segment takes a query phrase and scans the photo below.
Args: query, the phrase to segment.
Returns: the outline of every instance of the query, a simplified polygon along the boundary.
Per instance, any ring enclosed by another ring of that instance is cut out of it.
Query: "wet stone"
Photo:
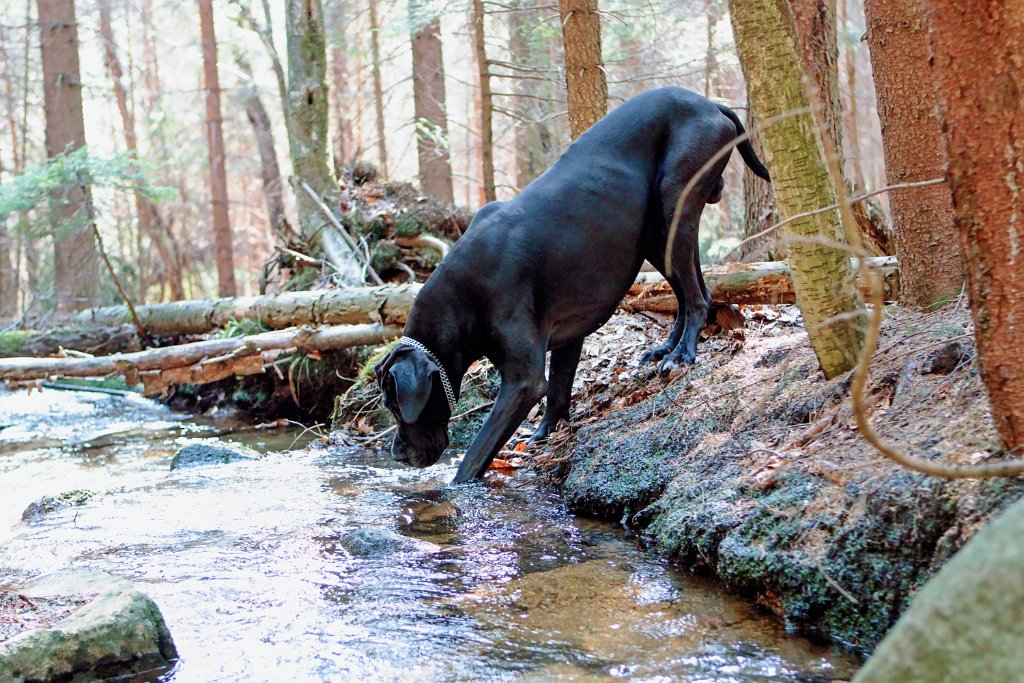
[[[82,489],[63,492],[55,496],[44,496],[29,505],[22,514],[22,521],[29,523],[38,522],[45,516],[68,508],[81,506],[97,495],[95,492]]]
[[[346,533],[340,540],[340,546],[353,556],[365,558],[381,557],[397,553],[420,553],[427,554],[440,550],[440,546],[425,541],[404,536],[396,532],[374,527],[364,527]]]
[[[258,460],[259,456],[254,452],[244,448],[220,444],[194,443],[180,448],[173,456],[170,465],[170,471],[188,468],[227,464],[244,461],[251,461]]]
[[[37,618],[30,628],[0,642],[0,681],[65,680],[101,680],[169,670],[178,654],[159,609],[149,597],[134,588],[127,581],[103,572],[91,570],[72,570],[44,577],[18,591],[26,606],[49,610],[48,618]],[[57,612],[55,606],[69,608]]]

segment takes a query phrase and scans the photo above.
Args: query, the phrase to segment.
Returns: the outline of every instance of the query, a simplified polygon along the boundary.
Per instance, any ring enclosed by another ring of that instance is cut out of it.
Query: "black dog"
[[[399,422],[392,449],[395,459],[419,468],[435,464],[448,444],[448,425],[464,373],[473,361],[486,355],[501,373],[502,383],[493,410],[458,468],[455,483],[480,477],[535,404],[546,395],[546,410],[533,440],[545,438],[568,413],[572,384],[585,338],[607,321],[633,282],[645,258],[663,273],[667,234],[677,200],[687,182],[719,150],[744,132],[735,112],[685,89],[666,88],[647,92],[619,106],[577,139],[551,168],[510,201],[487,204],[419,292],[405,328],[406,337],[374,368],[386,405]],[[711,301],[699,267],[698,228],[703,206],[720,199],[727,154],[699,180],[683,210],[672,253],[670,284],[678,299],[680,312],[666,342],[646,353],[642,361],[660,362],[660,373],[694,361],[698,339]],[[746,140],[737,146],[746,164],[764,180],[770,176]],[[545,377],[546,351],[551,350],[549,377]]]

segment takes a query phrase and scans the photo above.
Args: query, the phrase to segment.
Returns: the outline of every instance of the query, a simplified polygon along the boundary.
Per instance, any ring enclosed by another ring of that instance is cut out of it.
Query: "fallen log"
[[[420,286],[416,284],[290,292],[259,296],[229,297],[205,300],[192,300],[137,306],[136,310],[143,325],[151,335],[177,335],[204,334],[237,320],[255,320],[272,329],[283,329],[300,325],[343,325],[376,322],[385,325],[403,325]],[[130,315],[126,306],[108,306],[79,312],[61,320],[64,326],[119,326],[130,322]]]
[[[795,304],[795,295],[788,263],[784,261],[779,262],[733,263],[703,269],[705,281],[712,294],[713,303],[718,305],[741,304]],[[674,313],[678,307],[676,298],[669,285],[659,273],[641,273],[620,306],[622,310],[629,312],[648,311]],[[867,265],[881,270],[885,280],[885,296],[887,301],[894,301],[899,299],[899,274],[896,256],[866,258]],[[859,284],[863,295],[868,293],[868,283],[861,277]]]
[[[149,393],[160,393],[165,387],[175,383],[205,383],[236,374],[252,374],[263,370],[262,353],[292,349],[300,351],[325,351],[360,345],[376,344],[401,335],[401,328],[373,323],[369,324],[315,328],[307,326],[240,337],[216,339],[142,351],[87,358],[16,358],[0,359],[0,380],[30,381],[56,376],[73,377],[100,377],[122,374],[130,385],[143,384]]]
[[[398,327],[403,325],[421,284],[292,292],[272,295],[184,301],[138,306],[138,315],[152,336],[204,334],[237,320],[256,320],[273,330],[302,325],[328,325],[374,323]],[[130,314],[125,306],[112,306],[83,311],[61,320],[61,326],[47,332],[17,331],[0,334],[0,357],[53,355],[61,348],[79,350],[94,354],[134,350],[138,342],[129,326]],[[794,303],[795,296],[787,262],[762,262],[708,267],[702,270],[716,304],[769,304]],[[677,307],[674,295],[659,273],[642,272],[621,307],[625,310],[675,312]],[[885,274],[888,300],[898,300],[899,274],[895,256],[868,259]],[[107,335],[116,334],[101,348],[105,329]]]

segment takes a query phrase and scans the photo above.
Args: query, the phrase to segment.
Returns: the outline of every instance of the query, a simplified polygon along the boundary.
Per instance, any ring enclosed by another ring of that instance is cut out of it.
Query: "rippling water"
[[[285,680],[450,681],[642,680],[647,681],[823,681],[850,676],[855,663],[786,633],[773,620],[709,582],[673,569],[643,550],[618,527],[572,517],[554,492],[542,490],[523,475],[501,484],[446,487],[456,468],[447,461],[425,471],[404,468],[371,451],[308,447],[297,430],[237,431],[242,426],[224,420],[186,419],[143,399],[74,392],[0,393],[0,444],[0,584],[11,584],[66,567],[93,567],[131,578],[161,606],[182,659],[165,680],[181,682]],[[169,458],[177,447],[195,437],[244,443],[266,454],[261,461],[168,472]],[[347,531],[366,526],[385,528],[439,545],[440,550],[397,553],[378,559],[353,559],[338,542]],[[83,505],[23,524],[20,512],[38,496],[88,488],[100,494]]]

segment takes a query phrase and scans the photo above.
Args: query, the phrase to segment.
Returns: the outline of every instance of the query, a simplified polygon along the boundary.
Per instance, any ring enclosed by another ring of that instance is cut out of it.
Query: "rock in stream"
[[[53,604],[62,600],[72,605],[83,604],[66,616],[54,612],[54,620],[41,619],[36,625],[0,642],[0,681],[77,680],[101,680],[170,668],[177,657],[175,646],[158,607],[148,596],[132,587],[129,582],[104,572],[91,570],[70,570],[46,576],[14,592],[28,611],[43,609],[42,604]]]

